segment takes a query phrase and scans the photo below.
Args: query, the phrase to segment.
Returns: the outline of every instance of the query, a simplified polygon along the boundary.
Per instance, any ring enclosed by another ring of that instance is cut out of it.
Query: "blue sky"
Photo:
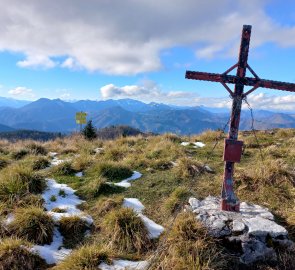
[[[54,1],[28,1],[12,0],[3,4],[0,13],[0,96],[34,100],[41,98],[84,99],[133,98],[148,102],[152,101],[185,105],[229,106],[226,90],[220,84],[194,81],[184,79],[185,69],[221,73],[237,61],[241,29],[243,24],[253,25],[250,48],[249,63],[261,78],[291,82],[295,82],[295,1],[263,0],[207,0],[177,0],[173,1],[163,0],[89,1],[73,0],[70,6],[68,0]],[[248,99],[254,107],[268,109],[295,109],[295,93],[259,89]]]

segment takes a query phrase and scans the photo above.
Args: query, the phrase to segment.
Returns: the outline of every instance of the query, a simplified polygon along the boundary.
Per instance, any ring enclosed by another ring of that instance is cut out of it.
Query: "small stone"
[[[234,220],[233,223],[232,231],[235,232],[240,232],[244,231],[246,227],[244,223],[242,221],[238,220]]]
[[[253,263],[257,261],[275,261],[277,258],[277,256],[274,250],[275,249],[269,248],[266,246],[266,244],[256,239],[250,239],[252,240],[246,242],[242,242],[242,248],[244,253],[241,257],[240,260],[242,263],[249,264]]]
[[[201,202],[197,199],[192,197],[190,198],[189,199],[189,203],[191,206],[193,210],[200,207],[201,206]]]
[[[212,173],[215,171],[213,170],[207,165],[205,165],[204,168],[207,172]]]
[[[259,237],[266,237],[264,236],[269,235],[272,237],[285,236],[288,234],[287,230],[283,227],[277,224],[273,221],[272,221],[259,216],[251,218],[245,219],[243,221],[247,226],[249,229],[249,235],[253,235]]]
[[[284,240],[278,239],[274,239],[273,242],[274,244],[279,246],[285,249],[290,250],[294,250],[295,248],[295,246],[294,242],[288,239],[282,239]]]

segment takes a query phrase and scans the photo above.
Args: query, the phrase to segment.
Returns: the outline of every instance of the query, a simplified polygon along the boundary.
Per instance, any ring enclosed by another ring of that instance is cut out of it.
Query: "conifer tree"
[[[82,133],[86,139],[91,140],[96,138],[97,137],[96,133],[96,129],[94,127],[92,123],[92,120],[89,120],[86,125],[82,131]]]

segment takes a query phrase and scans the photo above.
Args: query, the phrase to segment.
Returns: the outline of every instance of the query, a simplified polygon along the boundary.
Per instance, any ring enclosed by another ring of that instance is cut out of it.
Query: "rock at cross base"
[[[243,202],[240,205],[240,213],[220,210],[220,198],[209,196],[203,200],[199,200],[195,198],[189,198],[189,210],[193,211],[196,215],[197,220],[201,221],[208,229],[209,233],[214,237],[221,238],[231,247],[235,250],[239,250],[240,260],[242,263],[249,264],[259,261],[273,261],[277,259],[275,250],[269,246],[269,241],[285,248],[294,248],[295,244],[290,240],[288,238],[288,233],[286,229],[275,222],[272,213],[266,208],[254,204],[250,204]]]

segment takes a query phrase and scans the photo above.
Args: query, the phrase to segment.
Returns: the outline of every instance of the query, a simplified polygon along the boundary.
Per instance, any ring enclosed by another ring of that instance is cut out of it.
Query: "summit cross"
[[[222,74],[190,71],[186,71],[185,79],[190,79],[208,81],[221,83],[229,93],[233,100],[231,113],[229,133],[227,139],[225,139],[223,159],[225,163],[224,168],[224,173],[221,196],[221,209],[227,211],[239,212],[240,207],[240,203],[234,192],[233,184],[234,164],[236,162],[240,162],[242,151],[243,142],[238,140],[238,135],[242,101],[248,95],[260,87],[286,91],[295,92],[295,84],[291,83],[260,79],[247,62],[248,56],[251,32],[251,25],[244,25],[242,32],[238,63],[235,64]],[[235,84],[234,90],[233,92],[226,83]],[[244,86],[253,86],[250,90],[244,93]],[[233,69],[237,68],[236,75],[228,75]],[[247,68],[254,77],[246,77]]]

